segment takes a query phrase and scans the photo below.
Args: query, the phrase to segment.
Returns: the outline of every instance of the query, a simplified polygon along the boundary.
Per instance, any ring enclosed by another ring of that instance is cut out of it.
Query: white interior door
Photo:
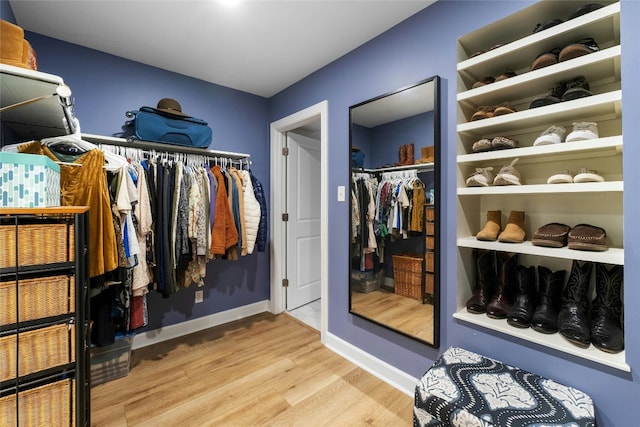
[[[286,228],[287,242],[287,273],[288,285],[286,293],[286,310],[290,310],[320,298],[321,294],[321,174],[321,140],[292,132],[287,132],[287,144],[289,151],[287,158],[287,206],[288,220]]]

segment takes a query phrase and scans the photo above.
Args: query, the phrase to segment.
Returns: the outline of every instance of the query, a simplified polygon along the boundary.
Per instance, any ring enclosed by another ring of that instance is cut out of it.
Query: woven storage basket
[[[74,361],[75,350],[74,339],[74,327],[69,328],[68,324],[59,324],[40,329],[33,330],[19,334],[19,345],[16,349],[16,335],[10,335],[0,338],[0,359],[2,366],[0,373],[0,382],[46,369],[66,364]],[[16,357],[18,357],[18,363],[19,375],[16,375]]]
[[[432,273],[426,273],[425,276],[425,283],[426,293],[430,295],[434,295],[434,274]]]
[[[18,319],[22,322],[42,318],[59,315],[75,311],[75,301],[74,276],[56,276],[19,280],[17,286],[15,281],[5,282],[0,282],[0,301],[6,302],[0,312],[0,326],[16,323]],[[16,307],[16,286],[18,290],[19,311]]]
[[[21,224],[17,226],[17,246],[16,242],[16,225],[0,225],[0,239],[3,243],[3,249],[0,253],[0,268],[31,265],[65,262],[69,261],[67,240],[69,231],[67,224],[49,223],[45,224]]]
[[[397,294],[415,299],[422,300],[422,267],[423,257],[419,255],[393,255],[394,291]]]
[[[5,426],[18,426],[18,413],[19,415],[20,426],[66,426],[75,425],[75,412],[73,403],[75,399],[75,391],[74,380],[66,379],[27,390],[19,393],[18,398],[18,408],[16,412],[16,395],[14,394],[0,398],[0,418]]]

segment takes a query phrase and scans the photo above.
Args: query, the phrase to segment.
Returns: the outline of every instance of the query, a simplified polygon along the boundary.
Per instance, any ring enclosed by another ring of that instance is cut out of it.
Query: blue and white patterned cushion
[[[450,347],[425,374],[417,384],[415,392],[414,426],[430,426],[439,424],[428,424],[438,420],[445,425],[457,427],[490,427],[494,426],[517,427],[521,426],[536,427],[595,427],[594,407],[591,398],[583,392],[542,377],[460,348]]]

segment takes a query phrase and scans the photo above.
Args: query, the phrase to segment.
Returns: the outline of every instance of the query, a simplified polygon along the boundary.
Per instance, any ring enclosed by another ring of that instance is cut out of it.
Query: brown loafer
[[[558,248],[563,247],[567,245],[568,235],[570,227],[564,224],[558,223],[549,223],[539,228],[535,231],[531,240],[532,244],[538,246]]]
[[[608,250],[606,231],[602,228],[587,224],[579,224],[571,229],[568,234],[568,248],[572,249],[588,251],[597,251],[599,252]]]

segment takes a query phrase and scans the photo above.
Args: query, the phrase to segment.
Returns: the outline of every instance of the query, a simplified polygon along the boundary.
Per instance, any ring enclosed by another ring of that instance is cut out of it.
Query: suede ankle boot
[[[531,328],[538,332],[546,334],[552,334],[558,332],[558,314],[560,307],[561,294],[566,272],[565,270],[560,270],[553,272],[549,269],[543,266],[538,266],[538,298],[537,305],[532,318],[531,324]]]
[[[502,216],[500,209],[495,211],[487,211],[487,220],[485,225],[483,229],[477,233],[476,238],[482,241],[493,241],[497,240],[499,234],[502,227],[501,222],[501,214]]]
[[[515,271],[515,290],[516,294],[514,300],[513,306],[507,315],[507,322],[512,326],[520,328],[529,328],[535,307],[536,292],[535,277],[535,266],[526,267],[518,264]]]
[[[618,353],[624,349],[624,338],[622,326],[622,319],[623,313],[621,296],[623,280],[623,265],[616,265],[608,270],[604,264],[595,264],[596,279],[595,283],[596,291],[596,296],[592,302],[591,323],[591,341],[596,348],[609,353]]]
[[[466,302],[467,311],[471,313],[478,314],[485,313],[488,302],[492,295],[495,279],[495,260],[493,251],[482,249],[474,249],[473,253],[475,269],[475,287],[472,297]]]
[[[502,319],[506,318],[507,314],[512,308],[512,299],[515,276],[515,267],[517,264],[517,254],[502,252],[496,252],[497,281],[497,288],[495,293],[487,306],[486,312],[488,317],[496,319]]]
[[[588,348],[590,344],[590,331],[588,319],[588,307],[589,303],[588,292],[591,274],[593,267],[592,262],[584,262],[581,266],[579,261],[574,260],[572,264],[572,268],[567,282],[563,289],[561,301],[562,306],[558,318],[558,330],[560,334],[572,343],[582,348]]]
[[[512,211],[509,217],[508,222],[503,231],[499,234],[498,239],[500,242],[507,243],[522,243],[525,239],[526,236],[524,223],[525,221],[525,211]]]

